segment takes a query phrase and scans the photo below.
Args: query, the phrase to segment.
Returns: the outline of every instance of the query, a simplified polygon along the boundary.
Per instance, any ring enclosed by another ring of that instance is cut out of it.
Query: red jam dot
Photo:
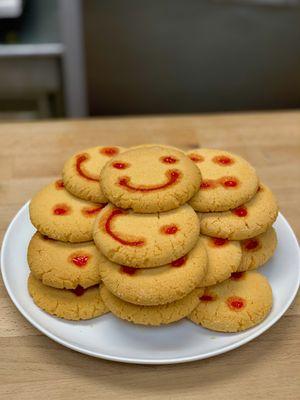
[[[239,217],[243,217],[247,216],[248,213],[246,208],[242,207],[239,207],[231,211],[233,212],[233,213]]]
[[[171,266],[175,267],[179,267],[183,266],[186,262],[186,256],[184,256],[180,258],[171,262]]]
[[[225,186],[229,187],[233,187],[237,186],[237,182],[233,180],[227,180],[229,181],[225,181],[224,184]]]
[[[216,186],[216,182],[213,180],[205,180],[203,181],[202,181],[200,185],[200,189],[208,189],[215,188]]]
[[[87,263],[89,259],[90,258],[86,255],[77,255],[72,258],[72,261],[76,266],[81,267],[85,266]]]
[[[115,147],[105,147],[101,149],[100,148],[100,153],[107,156],[111,157],[119,153],[119,149]]]
[[[228,239],[218,238],[212,238],[213,244],[216,246],[222,246],[228,243]]]
[[[57,180],[55,183],[56,189],[60,190],[60,189],[64,188],[64,184],[62,180],[60,179],[61,180]]]
[[[119,162],[115,162],[111,165],[115,168],[118,169],[124,169],[128,168],[129,165],[127,163]]]
[[[259,241],[256,239],[249,239],[244,242],[244,247],[245,249],[251,251],[249,250],[253,250],[256,249],[259,245]]]
[[[178,231],[178,227],[174,224],[171,224],[173,225],[164,226],[161,228],[161,232],[167,234],[174,234]]]
[[[84,294],[85,290],[81,285],[78,285],[75,289],[71,289],[72,292],[77,296],[82,296]]]
[[[62,216],[70,213],[70,207],[68,205],[64,204],[59,204],[53,207],[53,214],[58,216]]]
[[[244,272],[233,272],[231,275],[230,279],[233,280],[237,280],[241,279],[244,275]]]
[[[230,296],[227,300],[227,304],[231,310],[238,311],[245,307],[246,302],[243,298],[235,296],[231,297]]]
[[[205,161],[204,160],[204,157],[198,154],[194,153],[190,154],[188,156],[192,161],[196,163],[201,162]]]
[[[221,156],[216,156],[212,159],[213,161],[214,162],[219,164],[220,165],[230,165],[234,163],[234,161],[233,159],[229,157],[224,155],[219,155]]]
[[[208,294],[205,294],[201,296],[200,299],[201,301],[205,302],[209,302],[214,300],[214,297],[213,296]]]
[[[120,267],[121,272],[125,273],[129,275],[134,275],[137,271],[137,269],[132,267],[125,266],[121,266],[121,269]]]
[[[178,161],[175,157],[171,156],[167,156],[165,157],[161,157],[160,159],[163,163],[172,164],[176,163]]]

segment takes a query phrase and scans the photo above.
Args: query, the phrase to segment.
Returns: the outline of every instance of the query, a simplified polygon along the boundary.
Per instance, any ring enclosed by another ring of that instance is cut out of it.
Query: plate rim
[[[1,248],[1,273],[5,288],[12,302],[24,318],[39,331],[49,338],[57,343],[74,351],[97,358],[117,362],[135,364],[161,365],[170,364],[186,363],[213,357],[218,355],[223,354],[242,346],[256,338],[268,330],[282,317],[293,302],[299,289],[300,283],[300,269],[298,270],[297,281],[294,290],[291,294],[289,301],[282,308],[278,314],[273,317],[268,323],[257,328],[253,333],[237,342],[216,350],[210,351],[204,354],[166,359],[137,358],[111,355],[88,350],[72,344],[54,334],[34,320],[23,306],[19,303],[9,285],[4,265],[4,256],[10,232],[13,228],[15,222],[23,211],[29,207],[30,199],[18,211],[9,223],[4,235]],[[286,218],[279,212],[278,217],[281,218],[286,225],[291,235],[293,242],[298,248],[298,263],[300,267],[300,255],[298,241],[294,232]]]

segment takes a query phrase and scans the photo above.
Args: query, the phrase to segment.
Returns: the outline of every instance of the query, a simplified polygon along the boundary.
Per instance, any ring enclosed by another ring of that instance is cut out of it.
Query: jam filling
[[[245,307],[246,303],[245,299],[242,298],[237,296],[231,296],[233,297],[229,297],[226,302],[230,309],[234,311],[239,311]]]
[[[137,269],[132,267],[124,266],[123,265],[120,267],[120,271],[123,273],[125,273],[129,275],[134,275],[137,271]]]
[[[166,173],[167,180],[165,183],[154,185],[135,185],[130,182],[131,178],[127,176],[126,176],[119,178],[119,185],[131,191],[140,192],[149,192],[157,190],[165,189],[177,183],[181,177],[181,173],[177,170],[168,170]]]
[[[82,267],[86,265],[89,259],[89,256],[87,255],[76,255],[72,257],[71,258],[72,263],[79,267]]]
[[[232,210],[232,211],[235,215],[239,217],[243,217],[247,216],[248,212],[246,208],[244,207],[239,207],[237,208]]]
[[[67,204],[61,203],[63,204],[58,204],[53,207],[53,213],[54,215],[61,216],[65,215],[70,214],[71,209]]]
[[[243,246],[244,244],[244,249],[248,250],[249,251],[257,249],[259,246],[259,241],[256,239],[249,239],[245,241],[244,240]]]
[[[115,162],[112,164],[113,168],[120,169],[125,169],[129,167],[129,164],[128,163],[120,162]]]
[[[212,295],[207,293],[205,294],[203,294],[199,299],[203,302],[208,302],[213,301],[215,300],[215,296]]]
[[[119,153],[119,149],[115,147],[104,147],[99,150],[100,153],[106,156],[112,157]]]
[[[205,161],[204,160],[204,157],[199,154],[193,153],[191,154],[188,155],[188,156],[192,161],[196,163],[201,162]]]
[[[172,225],[166,225],[162,227],[161,227],[160,231],[165,234],[171,235],[176,233],[179,229],[175,224],[170,224]]]
[[[55,184],[56,189],[59,190],[64,188],[64,184],[62,179],[60,179],[56,181]]]
[[[222,246],[228,243],[228,239],[218,238],[211,238],[211,240],[214,246],[218,246],[216,247]]]
[[[162,157],[160,158],[161,162],[168,164],[173,164],[179,161],[178,160],[178,159],[173,156],[164,156],[166,157]]]
[[[96,176],[85,171],[83,165],[90,157],[89,155],[85,153],[86,154],[79,154],[76,159],[76,169],[78,174],[82,177],[88,180],[97,182],[99,181],[99,177]]]
[[[101,203],[96,207],[83,207],[81,211],[84,216],[93,216],[99,213],[107,204],[108,203]]]
[[[230,279],[233,280],[237,281],[238,280],[239,280],[244,277],[245,273],[243,272],[235,272],[231,273]]]
[[[186,262],[187,258],[188,257],[184,256],[180,258],[171,262],[171,266],[175,267],[179,267],[183,266]]]
[[[224,155],[219,155],[221,156],[217,156],[213,157],[212,161],[222,166],[226,166],[231,165],[235,162],[234,161],[233,159],[229,157]]]

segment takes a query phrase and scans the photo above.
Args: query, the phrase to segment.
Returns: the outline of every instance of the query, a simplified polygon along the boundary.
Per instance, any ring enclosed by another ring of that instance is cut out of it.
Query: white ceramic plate
[[[97,357],[122,362],[146,364],[163,364],[184,362],[208,358],[234,349],[246,343],[260,335],[272,326],[284,313],[292,302],[298,290],[300,278],[299,248],[294,234],[287,221],[280,214],[275,225],[279,241],[276,253],[271,261],[261,269],[262,273],[268,277],[274,293],[274,304],[270,315],[259,325],[242,333],[228,334],[213,332],[197,326],[188,320],[184,320],[164,327],[149,327],[137,326],[118,319],[110,314],[88,321],[78,322],[71,322],[52,317],[35,306],[27,291],[27,279],[29,270],[26,259],[27,247],[32,234],[36,231],[29,221],[28,202],[20,210],[11,223],[7,231],[3,242],[1,260],[2,276],[7,290],[14,304],[25,318],[35,327],[49,337],[59,343],[74,350]]]

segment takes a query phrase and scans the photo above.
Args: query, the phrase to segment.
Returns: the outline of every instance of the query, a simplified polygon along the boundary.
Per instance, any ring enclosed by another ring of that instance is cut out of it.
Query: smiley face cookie
[[[159,266],[167,264],[187,254],[194,246],[198,240],[199,232],[199,220],[194,210],[188,205],[184,205],[177,209],[163,213],[149,214],[139,214],[117,208],[109,203],[99,214],[95,222],[94,229],[94,240],[96,245],[105,256],[112,261],[118,264],[139,268],[146,268]]]
[[[93,224],[96,217],[105,204],[97,204],[84,201],[73,196],[65,189],[62,181],[58,180],[39,191],[33,198],[30,203],[29,209],[31,222],[39,232],[53,239],[69,242],[83,242],[92,240],[92,234]]]
[[[242,252],[240,242],[236,241],[230,241],[226,239],[212,238],[207,236],[201,235],[200,240],[203,244],[207,252],[208,260],[207,272],[200,284],[201,288],[202,287],[210,286],[223,281],[230,277],[232,272],[236,272],[241,262],[242,256]]]
[[[121,208],[126,209],[130,208],[139,213],[150,213],[161,212],[171,210],[176,208],[187,202],[198,190],[201,182],[201,175],[199,170],[193,162],[182,152],[165,146],[155,146],[149,147],[145,146],[126,151],[115,157],[106,164],[100,175],[100,179],[101,187],[105,195],[112,203]]]
[[[101,189],[99,182],[100,173],[105,163],[125,149],[117,146],[110,147],[98,146],[96,147],[90,148],[77,153],[67,160],[64,166],[62,174],[64,184],[67,190],[75,196],[82,199],[98,203],[103,203],[108,201]]]
[[[141,269],[123,266],[111,262],[103,256],[103,258],[99,264],[99,268],[102,279],[108,290],[118,297],[125,301],[136,304],[150,306],[169,303],[184,297],[199,285],[205,275],[207,266],[207,255],[203,244],[198,240],[196,246],[186,255],[165,266],[153,268]]]
[[[207,213],[200,213],[200,221],[201,233],[209,236],[229,239],[234,240],[242,240],[254,237],[266,231],[273,223],[276,220],[278,212],[278,206],[275,198],[271,191],[267,186],[260,184],[259,188],[255,196],[248,202],[230,211]]]
[[[99,252],[93,242],[78,243],[69,243],[57,241],[44,236],[37,231],[33,236],[29,244],[27,255],[28,264],[31,271],[36,278],[42,281],[43,284],[60,289],[74,289],[79,285],[85,288],[99,284],[101,280],[98,266],[100,262]]]
[[[210,149],[203,149],[190,150],[187,154],[201,170],[202,180],[199,191],[192,198],[189,203],[195,210],[201,212],[226,211],[235,208],[251,199],[256,192],[258,187],[258,178],[255,169],[245,160],[241,157],[231,153],[222,150]]]
[[[266,263],[273,255],[275,251],[277,244],[277,239],[276,232],[272,226],[264,233],[253,238],[245,240],[241,242],[242,254],[242,258],[241,263],[239,266],[238,271],[245,271],[255,269]]]
[[[124,320],[137,324],[157,326],[164,324],[168,324],[182,319],[191,313],[194,308],[199,304],[199,297],[203,293],[203,289],[196,289],[181,299],[168,304],[152,306],[145,306],[133,304],[124,301],[112,294],[105,286],[101,286],[100,293],[103,300],[108,309],[116,316]]]
[[[75,290],[58,289],[44,285],[42,282],[30,274],[28,280],[28,291],[33,300],[36,305],[48,313],[55,316],[69,320],[84,320],[94,318],[104,314],[109,311],[102,301],[98,285],[84,290],[80,285]]]
[[[270,311],[272,306],[272,290],[266,278],[254,270],[249,272],[237,272],[229,279],[217,285],[206,288],[204,294],[200,296],[200,303],[194,310],[189,317],[193,322],[211,330],[223,332],[236,332],[245,330],[258,324],[266,318]]]

